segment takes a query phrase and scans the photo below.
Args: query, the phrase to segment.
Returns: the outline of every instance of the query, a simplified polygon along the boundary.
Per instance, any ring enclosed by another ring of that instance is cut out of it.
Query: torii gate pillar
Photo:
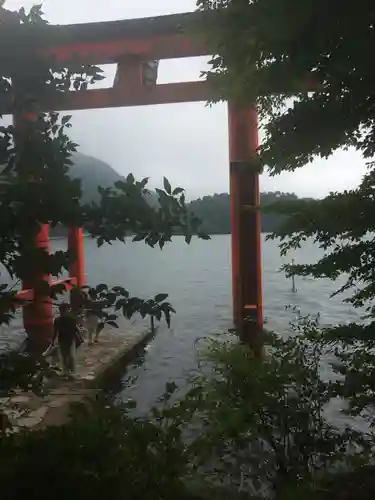
[[[256,167],[256,157],[259,145],[258,120],[256,107],[239,107],[229,102],[228,111],[229,131],[230,181],[232,256],[232,281],[233,313],[235,325],[246,341],[253,341],[257,333],[261,332],[263,325],[261,243],[261,225],[259,207],[260,200],[259,187],[259,173]]]

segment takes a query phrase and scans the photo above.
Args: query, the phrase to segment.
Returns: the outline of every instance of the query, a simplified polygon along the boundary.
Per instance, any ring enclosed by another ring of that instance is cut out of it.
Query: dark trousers
[[[68,373],[74,373],[76,368],[75,363],[75,342],[69,343],[69,344],[61,342],[59,345],[61,355],[62,359],[63,372],[67,374]]]

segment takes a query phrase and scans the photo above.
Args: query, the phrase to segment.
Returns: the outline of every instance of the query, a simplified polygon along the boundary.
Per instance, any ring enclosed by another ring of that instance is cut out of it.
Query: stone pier
[[[104,385],[125,369],[127,364],[135,358],[152,338],[152,334],[148,331],[140,332],[130,328],[125,333],[114,329],[110,331],[103,331],[100,336],[100,342],[89,347],[86,341],[76,352],[77,372],[74,380],[68,381],[58,374],[46,382],[43,396],[38,396],[33,393],[17,392],[9,397],[0,399],[0,408],[6,415],[16,430],[24,428],[33,429],[40,429],[50,425],[60,425],[66,422],[68,418],[71,404],[83,402],[89,398],[95,398]]]

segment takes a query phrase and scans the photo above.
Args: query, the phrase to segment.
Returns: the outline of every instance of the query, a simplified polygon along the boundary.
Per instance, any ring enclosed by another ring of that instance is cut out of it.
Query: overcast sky
[[[106,161],[121,174],[134,173],[136,177],[151,177],[154,186],[161,183],[163,174],[174,184],[187,188],[189,199],[211,193],[228,191],[228,150],[226,105],[220,104],[208,109],[203,102],[187,104],[86,111],[74,113],[72,135],[75,141],[80,144],[80,151]],[[31,7],[34,3],[42,3],[46,18],[52,23],[59,24],[101,21],[168,14],[195,10],[195,0],[43,0],[6,0],[5,8]],[[297,172],[273,177],[264,174],[261,179],[261,191],[276,190],[294,192],[299,195],[321,197],[333,190],[340,190],[355,187],[365,171],[364,162],[354,151],[338,153],[326,161],[319,160]],[[164,61],[160,64],[159,83],[195,80],[206,67],[206,58],[184,60]],[[112,76],[110,68],[107,75]]]

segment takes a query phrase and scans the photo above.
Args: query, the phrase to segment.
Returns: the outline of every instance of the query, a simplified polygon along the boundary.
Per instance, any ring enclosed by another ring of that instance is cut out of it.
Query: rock
[[[51,408],[59,408],[65,405],[70,403],[70,396],[63,396],[61,397],[55,398],[48,403],[48,407]]]
[[[31,402],[31,397],[29,396],[16,396],[12,398],[11,399],[11,404],[20,405],[26,405]]]
[[[36,410],[31,412],[26,416],[22,418],[21,418],[17,421],[17,425],[20,427],[32,428],[41,422],[45,416],[48,410],[48,406],[42,406],[42,407]]]

